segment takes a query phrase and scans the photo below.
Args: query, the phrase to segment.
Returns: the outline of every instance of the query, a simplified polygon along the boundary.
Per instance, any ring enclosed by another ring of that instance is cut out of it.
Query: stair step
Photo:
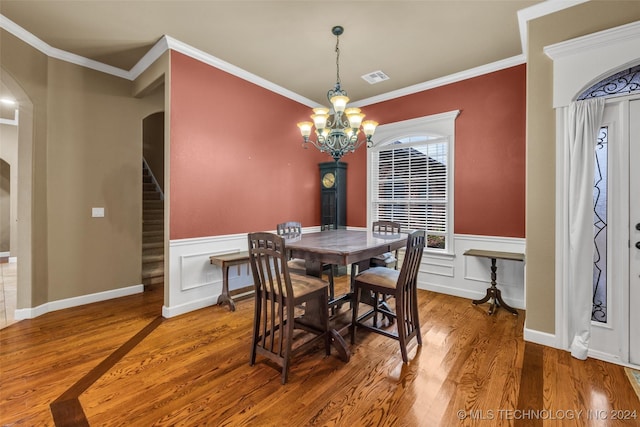
[[[164,277],[164,269],[162,266],[161,268],[147,269],[143,270],[142,273],[142,278],[145,279],[156,277]]]
[[[143,278],[141,283],[145,286],[146,290],[154,289],[152,285],[164,284],[164,275],[160,276],[159,276],[148,278]]]
[[[143,247],[142,254],[143,264],[146,257],[153,256],[164,256],[164,243],[162,242],[158,242],[156,243],[151,243],[154,244],[158,244],[162,245],[158,247],[146,248]]]
[[[142,258],[142,263],[145,264],[164,261],[164,254],[154,254],[152,255],[143,255]]]
[[[162,241],[156,241],[158,242],[153,242],[143,243],[142,245],[142,249],[145,250],[154,249],[159,248],[164,249],[164,242]]]
[[[143,216],[148,217],[152,216],[156,216],[160,219],[164,219],[164,210],[162,209],[147,209],[143,210]]]
[[[143,191],[143,199],[146,200],[161,200],[160,193],[159,193],[155,191]]]
[[[154,285],[162,285],[164,282],[164,251],[165,247],[164,234],[164,200],[162,200],[162,194],[158,190],[147,167],[143,164],[143,212],[142,255],[142,282],[147,290]]]
[[[163,245],[164,245],[164,240],[162,237],[158,236],[152,236],[150,237],[143,237],[143,245],[146,244],[151,244],[155,243],[155,244],[159,243]]]

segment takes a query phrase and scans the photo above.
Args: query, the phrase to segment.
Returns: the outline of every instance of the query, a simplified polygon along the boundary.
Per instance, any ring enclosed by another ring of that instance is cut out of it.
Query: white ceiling
[[[258,1],[179,0],[157,1],[148,0],[118,1],[96,0],[1,0],[0,14],[52,47],[129,71],[159,39],[166,35],[311,100],[326,105],[326,92],[334,85],[336,78],[335,36],[330,33],[333,26],[342,25],[346,30],[340,38],[340,74],[343,87],[355,102],[518,56],[523,53],[517,11],[542,2],[538,0],[440,0],[407,1],[403,0],[373,1]],[[360,76],[381,69],[391,79],[371,86]]]

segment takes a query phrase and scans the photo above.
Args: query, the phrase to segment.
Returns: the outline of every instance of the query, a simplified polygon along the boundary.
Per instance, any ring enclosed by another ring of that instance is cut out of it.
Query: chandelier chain
[[[339,86],[341,84],[340,79],[339,60],[340,53],[339,44],[339,35],[336,35],[336,46],[335,50],[336,54],[336,82]]]

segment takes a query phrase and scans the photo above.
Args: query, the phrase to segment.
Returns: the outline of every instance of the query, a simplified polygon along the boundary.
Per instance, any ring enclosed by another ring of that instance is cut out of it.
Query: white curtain
[[[568,285],[569,337],[572,341],[570,347],[572,356],[583,360],[587,358],[590,337],[593,288],[593,259],[594,247],[593,196],[595,153],[595,144],[603,116],[605,101],[603,97],[571,103],[565,111],[566,117],[565,143],[569,146],[569,189],[568,193],[569,215],[569,281]]]

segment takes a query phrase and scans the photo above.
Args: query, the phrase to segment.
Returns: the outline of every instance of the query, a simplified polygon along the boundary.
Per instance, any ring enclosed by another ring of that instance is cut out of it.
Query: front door
[[[640,332],[637,327],[640,323],[640,100],[630,101],[630,109],[629,146],[630,156],[629,203],[630,207],[629,218],[629,291],[630,296],[629,303],[629,334],[630,362],[640,366]]]
[[[640,99],[636,96],[606,103],[599,139],[600,144],[596,146],[596,163],[594,195],[594,281],[593,310],[590,349],[595,356],[599,355],[610,361],[640,365],[640,334],[637,329],[640,324]]]

